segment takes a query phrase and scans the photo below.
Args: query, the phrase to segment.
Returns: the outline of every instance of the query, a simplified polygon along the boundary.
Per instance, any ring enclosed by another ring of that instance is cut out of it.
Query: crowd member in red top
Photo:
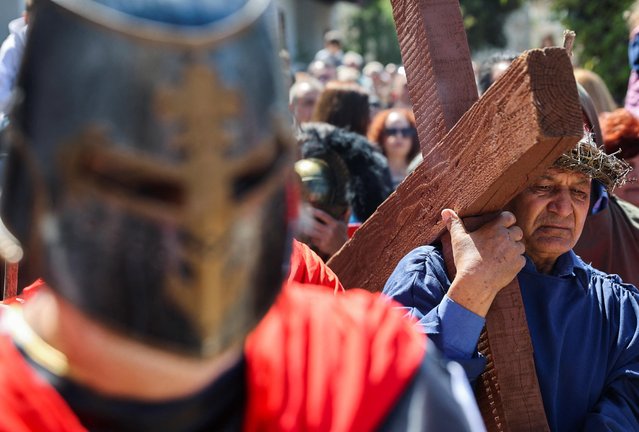
[[[289,282],[294,282],[323,286],[333,289],[334,293],[341,293],[345,291],[343,286],[336,275],[312,249],[307,245],[294,239],[290,263],[290,269],[288,279]]]
[[[42,0],[37,3],[18,86],[21,97],[11,113],[8,170],[2,196],[2,219],[21,244],[30,263],[26,277],[38,275],[48,282],[21,306],[0,311],[0,431],[40,431],[359,430],[471,430],[459,400],[455,366],[447,367],[409,321],[373,295],[357,289],[336,297],[327,288],[282,284],[291,248],[286,193],[293,151],[285,131],[279,66],[270,19],[276,15],[269,0],[148,0]]]

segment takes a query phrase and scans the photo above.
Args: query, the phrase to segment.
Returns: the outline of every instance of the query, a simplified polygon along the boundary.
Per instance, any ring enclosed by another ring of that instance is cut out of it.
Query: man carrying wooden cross
[[[528,187],[511,201],[500,214],[471,233],[455,212],[449,209],[442,210],[442,217],[450,234],[456,272],[454,278],[447,275],[445,260],[441,245],[417,247],[402,259],[386,284],[384,292],[409,307],[423,329],[447,355],[463,364],[471,380],[475,380],[485,367],[485,360],[477,351],[478,340],[489,309],[499,291],[516,276],[520,286],[533,348],[539,384],[549,428],[554,431],[593,430],[639,430],[639,291],[632,285],[624,284],[618,276],[605,274],[584,263],[572,250],[580,236],[589,208],[591,179],[598,179],[610,189],[620,184],[627,173],[627,168],[597,149],[587,134],[576,147],[563,155]]]
[[[423,162],[328,263],[346,287],[362,286],[372,291],[381,290],[400,259],[418,246],[432,244],[445,229],[440,213],[443,208],[454,209],[461,217],[499,211],[517,196],[522,199],[538,185],[538,177],[565,152],[574,147],[583,134],[583,116],[566,47],[531,51],[522,55],[482,98],[478,99],[458,0],[391,0],[424,158]],[[463,362],[474,378],[485,366],[475,353],[477,345],[486,356],[487,366],[477,386],[478,401],[489,430],[523,430],[574,429],[583,424],[587,412],[598,412],[596,406],[604,389],[618,392],[619,381],[603,382],[607,368],[585,372],[584,362],[604,363],[610,346],[595,317],[607,318],[611,307],[632,309],[630,314],[624,312],[624,330],[632,331],[635,305],[633,290],[619,288],[618,280],[601,276],[607,291],[593,285],[590,275],[601,275],[573,258],[570,241],[560,247],[565,248],[539,257],[564,264],[565,278],[538,273],[535,277],[557,279],[558,284],[582,284],[581,291],[561,288],[529,301],[529,283],[521,289],[516,279],[494,296],[501,286],[489,285],[488,294],[478,305],[487,310],[485,332],[476,344],[484,319],[480,310],[471,311],[457,304],[457,312],[477,320],[457,320],[458,329],[448,327],[449,321],[440,319],[451,300],[443,295],[453,278],[447,278],[440,254],[433,252],[441,280],[426,271],[434,261],[414,259],[414,268],[405,267],[404,289],[429,283],[442,284],[436,295],[411,297],[408,303],[425,316],[425,331],[437,340],[448,335],[469,351],[447,353]],[[517,220],[512,213],[500,216],[486,231],[511,231],[510,256],[513,267],[509,269],[511,278],[523,267],[521,240],[527,246],[528,224],[514,229]],[[572,175],[552,176],[550,187],[573,206]],[[532,222],[549,211],[533,194],[536,211],[516,209],[515,216],[530,216]],[[459,244],[470,240],[464,234],[464,241],[454,238],[460,277],[469,276]],[[573,216],[571,225],[551,227],[570,231],[569,237],[578,237],[583,220]],[[626,402],[620,399],[622,421],[634,417],[632,404],[636,394]],[[620,300],[605,303],[597,310],[596,289]],[[618,370],[634,370],[632,349],[609,361],[629,361],[630,367]],[[608,414],[611,405],[602,402],[602,417],[587,421],[596,423],[620,413]],[[489,266],[485,275],[500,276],[500,285],[509,277]],[[461,290],[459,295],[475,305],[476,293]],[[548,307],[558,312],[560,300],[567,308],[552,316],[542,315]],[[560,294],[584,297],[572,302],[565,298],[553,299]],[[397,270],[389,282],[387,293],[395,289]],[[570,335],[571,349],[564,348],[563,332]],[[485,245],[470,237],[486,258]],[[552,340],[538,337],[541,331],[551,332]],[[589,340],[583,335],[590,325],[594,327]],[[581,215],[583,202],[577,210],[561,210]],[[559,420],[559,412],[564,410],[567,418]],[[527,323],[525,315],[538,314]],[[616,429],[633,430],[623,424]],[[579,319],[572,316],[581,308]],[[473,270],[483,269],[481,261]],[[581,383],[579,374],[588,375]],[[617,327],[607,330],[616,335]],[[468,343],[467,332],[474,335]]]

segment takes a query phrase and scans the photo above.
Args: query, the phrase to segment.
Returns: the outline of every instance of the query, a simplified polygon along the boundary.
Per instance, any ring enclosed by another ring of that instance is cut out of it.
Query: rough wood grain
[[[458,1],[424,0],[391,0],[403,60],[406,70],[409,91],[417,123],[417,130],[423,154],[441,140],[478,98],[470,54]]]
[[[346,287],[362,287],[371,291],[380,291],[388,277],[400,259],[415,247],[433,242],[442,232],[440,213],[443,208],[452,208],[463,216],[483,213],[500,209],[567,149],[575,145],[582,134],[582,118],[571,64],[563,48],[548,48],[544,50],[531,50],[521,55],[507,71],[461,119],[448,134],[427,153],[425,160],[378,209],[375,213],[328,263]]]
[[[477,387],[477,400],[489,431],[545,432],[549,430],[535,367],[532,344],[519,285],[516,278],[497,295],[486,318],[486,327],[478,348],[480,352],[486,356],[488,361],[487,368],[481,376],[482,385]],[[487,413],[493,413],[501,411],[500,415],[488,417]]]

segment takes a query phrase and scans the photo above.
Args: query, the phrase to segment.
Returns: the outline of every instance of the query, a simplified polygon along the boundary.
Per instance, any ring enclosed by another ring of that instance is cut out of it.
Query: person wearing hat
[[[83,0],[41,0],[34,12],[18,87],[22,96],[13,109],[6,139],[9,149],[1,212],[3,222],[15,237],[2,236],[0,254],[6,257],[20,247],[30,263],[24,277],[45,280],[22,305],[0,309],[0,430],[14,431],[63,431],[404,430],[417,423],[432,431],[446,424],[459,431],[472,430],[459,399],[459,374],[437,356],[436,349],[397,312],[372,294],[357,289],[336,297],[327,288],[286,283],[296,202],[292,178],[293,141],[286,133],[286,106],[272,22],[276,10],[269,0]]]
[[[325,259],[330,258],[343,245],[359,226],[371,216],[377,208],[392,192],[392,184],[387,161],[364,136],[326,123],[312,122],[302,125],[297,136],[302,160],[296,163],[296,169],[302,180],[302,201],[307,203],[300,218],[300,238],[312,246],[317,253]]]
[[[527,188],[518,195],[491,221],[471,233],[453,209],[442,210],[442,218],[450,233],[456,276],[449,278],[440,245],[417,247],[402,259],[386,283],[384,293],[408,307],[422,329],[447,356],[463,364],[472,382],[484,369],[486,360],[478,354],[477,344],[488,311],[497,293],[516,277],[520,286],[534,354],[534,362],[549,429],[555,431],[639,430],[639,292],[635,286],[623,283],[619,276],[603,273],[580,259],[572,250],[580,236],[589,210],[592,180],[597,179],[610,190],[623,183],[628,166],[596,148],[588,132],[575,148],[565,153]]]
[[[336,68],[342,64],[344,55],[342,47],[342,36],[340,31],[336,30],[328,30],[324,36],[324,47],[315,54],[314,59],[316,61],[322,61],[331,65]]]

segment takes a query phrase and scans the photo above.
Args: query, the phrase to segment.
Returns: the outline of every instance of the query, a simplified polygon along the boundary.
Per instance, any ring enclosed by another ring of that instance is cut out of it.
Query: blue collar
[[[590,278],[590,273],[587,265],[571,250],[558,257],[552,270],[550,276],[561,278],[576,278],[584,290],[588,290],[588,282]],[[539,273],[529,256],[525,255],[526,263],[522,271],[525,271],[529,273]]]

